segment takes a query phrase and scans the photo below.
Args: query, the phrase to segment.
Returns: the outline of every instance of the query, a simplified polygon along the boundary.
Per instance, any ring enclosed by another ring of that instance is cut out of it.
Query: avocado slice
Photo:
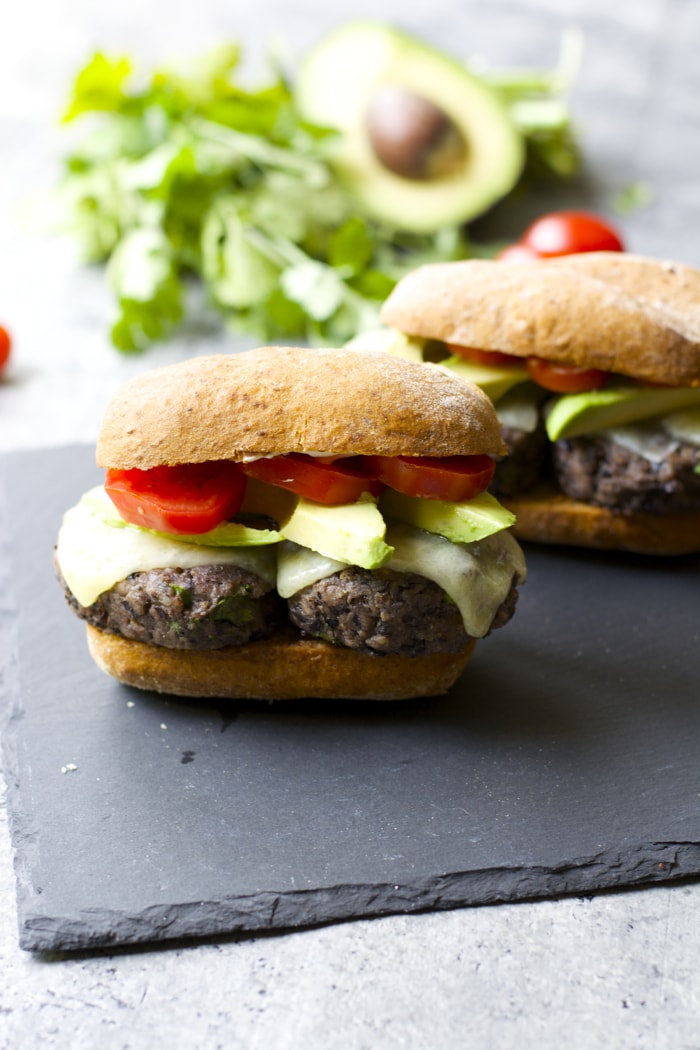
[[[490,87],[471,74],[461,63],[411,36],[388,25],[360,19],[335,30],[318,45],[302,64],[296,86],[297,104],[308,119],[341,132],[331,159],[344,183],[370,215],[408,232],[426,233],[476,217],[509,192],[520,177],[525,157],[524,143],[502,103]]]
[[[411,337],[393,328],[387,327],[365,330],[343,345],[347,348],[367,352],[387,352],[417,363],[424,363],[424,339]]]
[[[529,378],[525,362],[516,361],[513,365],[498,367],[471,362],[456,354],[448,357],[439,363],[459,378],[473,383],[480,387],[494,403],[498,402],[505,394],[518,385],[527,382]]]
[[[563,395],[553,402],[547,413],[546,430],[551,441],[588,434],[609,428],[665,415],[684,408],[700,405],[700,387],[666,387],[652,388],[628,385],[610,385],[597,390],[577,394]]]
[[[240,516],[244,519],[248,516],[253,524],[245,520],[224,522],[207,532],[195,534],[172,534],[146,528],[124,521],[102,486],[93,488],[83,496],[82,502],[108,526],[133,529],[172,541],[210,547],[229,547],[260,546],[281,542],[284,537],[273,525],[287,519],[293,510],[297,498],[291,494],[256,481],[250,478]],[[254,491],[257,501],[249,505],[250,490]]]
[[[408,496],[387,488],[381,495],[379,505],[381,512],[386,516],[435,534],[440,535],[454,543],[472,543],[509,527],[515,522],[515,515],[502,506],[492,494],[485,492],[468,501],[456,503]]]
[[[354,503],[337,506],[325,506],[300,497],[291,518],[280,528],[284,538],[335,561],[357,565],[367,569],[373,569],[382,565],[392,553],[392,548],[385,543],[386,524],[374,501],[368,496]]]

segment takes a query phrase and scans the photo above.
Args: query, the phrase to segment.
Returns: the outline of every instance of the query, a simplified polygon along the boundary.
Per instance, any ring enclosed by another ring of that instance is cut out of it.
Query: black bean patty
[[[462,651],[468,640],[459,609],[437,584],[417,574],[382,570],[370,571],[355,567],[350,567],[300,590],[289,601],[289,616],[304,636],[321,638],[334,644],[377,655],[396,654],[410,657]],[[507,622],[514,610],[517,593],[514,585],[497,615],[492,628]]]
[[[78,616],[97,627],[136,640],[173,649],[215,649],[264,638],[272,633],[285,613],[284,602],[256,575],[233,566],[218,565],[179,569],[166,568],[134,573],[104,593],[88,608],[80,605],[64,583],[67,600]]]
[[[508,448],[508,455],[497,459],[496,468],[489,490],[495,495],[502,497],[513,496],[530,491],[538,484],[551,476],[551,463],[548,438],[542,422],[533,432],[510,426],[503,426],[502,431],[503,439]]]
[[[700,463],[700,446],[682,442],[660,462],[653,462],[602,435],[557,440],[553,445],[554,468],[559,487],[571,498],[604,507],[622,513],[649,513],[656,514],[700,510],[700,476],[693,471]]]

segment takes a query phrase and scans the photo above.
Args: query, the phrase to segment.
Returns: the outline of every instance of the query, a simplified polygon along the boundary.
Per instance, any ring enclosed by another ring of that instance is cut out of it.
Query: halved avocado
[[[325,38],[302,64],[296,88],[297,102],[307,119],[336,129],[341,133],[332,159],[340,176],[367,212],[399,229],[426,234],[447,225],[465,222],[479,215],[513,188],[524,164],[524,143],[499,98],[456,60],[391,26],[367,21],[348,23]]]

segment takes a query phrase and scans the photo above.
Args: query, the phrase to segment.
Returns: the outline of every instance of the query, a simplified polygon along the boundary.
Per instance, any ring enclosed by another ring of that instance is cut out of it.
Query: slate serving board
[[[72,950],[295,927],[361,917],[585,892],[700,874],[700,558],[661,560],[529,547],[530,576],[513,622],[481,643],[463,678],[447,697],[398,704],[298,703],[205,706],[126,689],[102,675],[87,655],[83,626],[69,613],[52,571],[52,547],[61,515],[98,476],[89,447],[12,454],[0,459],[0,511],[4,511],[0,560],[0,686],[3,698],[4,744],[17,880],[20,945],[27,950]]]

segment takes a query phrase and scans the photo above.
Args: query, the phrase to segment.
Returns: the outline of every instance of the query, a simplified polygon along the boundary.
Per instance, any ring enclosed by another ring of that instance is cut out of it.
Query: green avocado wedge
[[[515,520],[515,515],[501,505],[494,496],[486,492],[468,501],[457,503],[408,496],[386,488],[380,497],[379,506],[382,513],[388,518],[392,518],[431,533],[440,535],[454,543],[468,543],[475,542],[511,526]]]
[[[462,379],[473,383],[480,387],[494,403],[498,402],[502,397],[515,387],[528,381],[529,377],[524,360],[505,367],[497,367],[469,362],[465,358],[455,354],[440,362],[441,367],[448,369],[451,373]]]
[[[344,25],[322,40],[303,62],[296,86],[297,103],[308,120],[336,129],[340,134],[330,158],[344,184],[369,214],[392,227],[414,233],[430,233],[449,225],[466,222],[487,210],[513,188],[521,173],[526,155],[523,140],[495,92],[455,59],[405,33],[385,24],[361,20]]]
[[[378,568],[388,559],[393,549],[385,542],[386,524],[373,499],[369,496],[354,503],[335,506],[322,505],[303,498],[299,499],[293,514],[281,529],[284,538],[335,561],[356,565],[368,569]]]
[[[546,431],[551,441],[593,433],[608,428],[666,415],[684,408],[700,405],[700,387],[677,387],[653,388],[620,384],[607,386],[601,389],[578,394],[564,395],[555,400],[547,410]]]
[[[201,546],[216,547],[262,546],[280,542],[283,538],[282,533],[272,528],[257,528],[242,523],[225,522],[206,532],[195,534],[173,534],[145,528],[125,521],[118,512],[103,487],[94,487],[82,497],[85,505],[105,523],[116,528],[130,528],[169,540]]]

